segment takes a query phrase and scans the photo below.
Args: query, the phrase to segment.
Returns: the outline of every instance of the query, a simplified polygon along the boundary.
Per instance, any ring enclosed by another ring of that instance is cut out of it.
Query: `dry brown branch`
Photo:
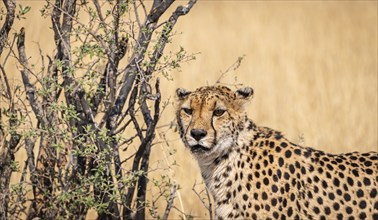
[[[0,76],[0,80],[4,82],[6,86],[6,92],[7,98],[9,101],[10,107],[13,108],[14,108],[13,98],[12,94],[11,89],[7,75],[3,66],[1,65],[0,64],[0,69],[2,73],[2,77]],[[3,80],[1,80],[2,79],[3,77]]]
[[[16,108],[15,100],[14,95],[9,82],[7,74],[3,66],[1,64],[0,67],[1,73],[0,78],[1,82],[5,84],[6,92],[2,92],[1,96],[5,97],[6,101],[4,102],[9,104],[9,106],[7,109],[0,108],[0,219],[7,219],[8,215],[16,212],[14,209],[12,210],[9,209],[10,192],[9,188],[11,175],[14,172],[15,154],[18,150],[21,139],[21,136],[17,130],[18,123],[19,117],[19,112]],[[9,30],[5,30],[6,32],[2,30],[1,34],[7,35]],[[3,123],[7,121],[8,128],[6,129]],[[6,115],[3,120],[3,110]],[[11,13],[10,9],[7,9],[9,14]],[[3,28],[7,29],[6,25],[5,23]],[[5,41],[8,39],[2,39],[2,35],[0,39]],[[1,46],[5,46],[1,44],[6,42],[0,42]],[[7,18],[12,15],[7,14]],[[4,103],[0,99],[0,104]],[[8,53],[7,57],[10,55]],[[4,65],[6,62],[4,60]]]
[[[196,186],[200,185],[195,182],[193,185],[192,190],[200,200],[204,207],[208,210],[209,214],[209,219],[212,220],[213,218],[213,209],[211,200],[210,195],[206,187],[202,190],[199,193],[196,189]],[[203,197],[203,194],[205,193],[207,201],[207,203]]]
[[[173,203],[175,196],[177,188],[177,187],[176,183],[174,183],[171,188],[171,190],[167,205],[162,218],[163,220],[167,220],[169,216],[169,214],[173,206]]]
[[[158,61],[159,61],[162,55],[168,39],[172,30],[176,23],[179,17],[187,14],[192,8],[196,2],[196,0],[190,0],[187,6],[178,6],[176,9],[165,24],[161,35],[158,41],[157,45],[158,45],[152,54],[150,58],[150,64],[146,71],[146,74],[149,75],[154,71]]]
[[[107,27],[107,25],[105,21],[104,17],[101,10],[101,7],[98,0],[93,0],[93,2],[95,6],[96,10],[100,20],[101,25],[102,25],[105,30],[105,32],[108,36],[109,31]]]
[[[24,28],[21,28],[17,41],[17,46],[19,54],[19,59],[21,64],[24,68],[21,70],[22,80],[25,88],[26,94],[32,109],[39,122],[44,126],[46,125],[46,122],[44,118],[44,114],[42,110],[41,104],[38,100],[36,96],[36,90],[35,86],[31,83],[29,75],[30,75],[30,72],[28,66],[29,66],[28,61],[25,50],[25,32]]]
[[[5,21],[0,31],[0,55],[1,55],[8,39],[8,35],[12,27],[14,21],[15,15],[16,1],[14,0],[3,0],[4,3],[7,10],[7,14],[5,20]]]
[[[221,71],[221,74],[217,80],[216,79],[215,85],[218,84],[220,84],[222,80],[223,80],[227,73],[231,72],[229,71],[234,71],[240,67],[241,63],[245,56],[244,55],[239,57],[238,57],[236,61],[228,67],[225,71]]]

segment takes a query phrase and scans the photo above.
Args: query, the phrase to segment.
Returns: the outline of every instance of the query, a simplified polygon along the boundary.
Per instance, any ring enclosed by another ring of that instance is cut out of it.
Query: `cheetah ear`
[[[178,88],[176,91],[176,95],[179,100],[182,100],[188,96],[191,92],[186,90],[182,88]]]
[[[245,88],[238,89],[235,93],[235,109],[238,111],[244,111],[246,106],[249,102],[250,98],[251,100],[253,96],[253,89],[250,87],[243,87]]]
[[[250,100],[253,96],[253,89],[250,87],[246,87],[238,89],[235,93],[236,94],[236,98],[239,99]]]

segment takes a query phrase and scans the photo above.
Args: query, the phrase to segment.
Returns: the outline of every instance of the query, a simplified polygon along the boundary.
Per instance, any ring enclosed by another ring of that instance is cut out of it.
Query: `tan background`
[[[175,89],[180,86],[191,90],[201,85],[214,84],[221,72],[225,70],[240,56],[245,55],[242,65],[234,72],[229,73],[223,82],[232,83],[236,82],[254,87],[255,95],[248,110],[249,116],[259,125],[267,126],[284,132],[290,140],[333,153],[338,153],[357,150],[362,151],[377,150],[378,142],[378,69],[377,64],[378,14],[377,1],[342,2],[304,1],[271,1],[267,2],[249,1],[222,1],[200,0],[187,16],[180,18],[175,30],[179,33],[173,40],[173,44],[166,49],[175,51],[180,45],[192,53],[200,52],[196,60],[182,65],[182,72],[172,71],[173,81],[162,80],[163,99],[173,98]],[[207,218],[207,214],[192,190],[195,181],[200,182],[201,178],[196,162],[184,148],[176,133],[168,131],[169,146],[162,144],[155,145],[153,152],[153,160],[157,161],[166,157],[172,149],[178,151],[175,155],[163,160],[168,164],[179,164],[167,172],[182,188],[175,204],[179,208],[200,218]],[[51,32],[45,30],[50,24],[49,19],[42,21],[39,11],[44,1],[22,1],[23,4],[32,6],[32,10],[26,19],[16,25],[15,30],[24,25],[29,40],[28,54],[33,55],[38,53],[37,44],[31,42],[39,42],[42,48],[52,54]],[[161,125],[167,124],[174,119],[174,107],[169,105],[162,118]],[[10,63],[6,68],[19,75],[17,69]],[[174,211],[170,217],[178,219],[178,212]]]
[[[378,22],[377,2],[344,2],[302,1],[286,2],[280,1],[266,2],[244,1],[204,1],[200,0],[189,16],[180,20],[176,30],[184,32],[175,41],[177,45],[181,45],[189,51],[201,53],[196,60],[184,65],[181,73],[173,73],[174,79],[173,83],[167,83],[166,96],[173,94],[176,87],[194,89],[199,86],[213,83],[220,77],[220,72],[225,70],[240,56],[245,55],[241,67],[229,75],[224,82],[233,83],[236,76],[237,82],[254,87],[255,94],[248,110],[249,116],[259,125],[267,126],[284,132],[290,140],[333,153],[377,150],[378,142],[378,105],[377,32]],[[195,160],[190,156],[189,151],[184,150],[181,141],[177,140],[174,145],[178,151],[176,159],[180,166],[175,169],[175,178],[182,185],[185,211],[204,217],[205,213],[200,202],[194,195],[191,188],[195,180],[201,181],[200,173]],[[173,112],[166,111],[165,118],[173,118]]]

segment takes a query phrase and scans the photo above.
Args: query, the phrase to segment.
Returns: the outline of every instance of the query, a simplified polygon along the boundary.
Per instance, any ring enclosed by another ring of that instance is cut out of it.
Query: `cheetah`
[[[356,152],[341,154],[332,154],[311,148],[300,146],[289,141],[279,132],[269,128],[257,126],[247,115],[245,109],[246,105],[253,96],[253,89],[249,87],[242,88],[234,91],[224,86],[205,86],[191,92],[184,89],[177,89],[176,93],[178,106],[176,114],[180,136],[184,144],[198,162],[202,176],[214,200],[215,212],[215,219],[349,219],[369,219],[378,220],[378,152],[360,153]]]

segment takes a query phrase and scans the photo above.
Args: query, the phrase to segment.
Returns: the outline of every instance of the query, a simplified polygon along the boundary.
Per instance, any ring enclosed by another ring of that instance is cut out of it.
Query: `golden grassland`
[[[213,85],[220,76],[220,73],[228,68],[240,56],[245,55],[240,68],[226,75],[223,83],[240,83],[254,87],[255,95],[248,109],[249,116],[259,125],[266,126],[282,131],[292,141],[333,153],[340,153],[350,151],[366,151],[377,150],[378,142],[378,44],[378,22],[377,1],[354,2],[350,1],[337,2],[309,1],[282,2],[278,1],[261,2],[257,1],[210,1],[200,0],[191,12],[180,19],[176,27],[177,35],[167,50],[175,51],[181,46],[191,53],[198,53],[196,60],[183,64],[180,72],[176,71],[171,72],[174,81],[162,80],[163,100],[174,99],[174,92],[177,87],[193,89],[203,85]],[[193,183],[202,181],[196,162],[180,141],[177,133],[167,129],[166,135],[170,145],[156,144],[153,149],[151,167],[162,161],[166,165],[178,163],[174,168],[165,172],[182,187],[174,205],[200,218],[208,218],[206,211],[192,189]],[[30,1],[33,10],[28,18],[15,28],[25,26],[30,41],[39,42],[42,48],[51,51],[53,44],[51,37],[46,35],[45,28],[50,25],[48,20],[41,23],[38,9],[44,1]],[[164,112],[160,122],[163,126],[174,119],[174,106],[170,104]],[[30,43],[29,54],[38,53],[37,45]],[[179,212],[174,210],[169,217],[178,218]],[[8,66],[16,74],[20,74],[15,67]],[[171,150],[178,151],[172,156],[167,156]],[[151,175],[161,175],[158,170]],[[26,156],[19,154],[19,159]]]
[[[245,55],[242,65],[223,82],[233,83],[236,76],[237,82],[252,86],[255,94],[248,110],[249,116],[259,125],[267,126],[284,132],[289,139],[319,149],[334,153],[378,150],[378,76],[377,59],[378,22],[377,2],[286,2],[216,1],[200,1],[189,18],[180,20],[179,29],[184,33],[178,37],[180,45],[192,52],[201,52],[196,61],[184,66],[182,72],[174,75],[174,82],[166,85],[167,96],[173,93],[175,87],[183,87],[193,89],[201,85],[212,84],[218,79],[221,70],[225,70],[238,56]],[[175,171],[176,180],[182,185],[185,211],[191,211],[200,216],[205,216],[204,210],[191,190],[194,180],[201,181],[199,169],[187,150],[183,150],[181,142],[175,141],[178,151],[176,159],[180,165]],[[171,113],[166,112],[166,118],[173,117],[173,107]]]

